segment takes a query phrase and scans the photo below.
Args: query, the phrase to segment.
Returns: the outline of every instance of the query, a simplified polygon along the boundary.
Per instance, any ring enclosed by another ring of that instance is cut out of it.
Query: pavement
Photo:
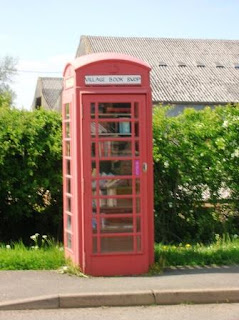
[[[203,304],[210,303],[239,303],[239,265],[230,266],[186,267],[166,269],[161,275],[147,276],[113,277],[79,277],[66,274],[61,274],[56,271],[0,271],[0,310],[41,309],[70,308],[88,307],[111,306],[161,305],[165,305],[187,303]]]

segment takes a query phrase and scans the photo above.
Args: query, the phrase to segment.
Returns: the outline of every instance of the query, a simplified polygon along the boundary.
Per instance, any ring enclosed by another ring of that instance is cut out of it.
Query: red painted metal
[[[128,275],[145,273],[154,259],[153,194],[152,130],[152,116],[151,93],[149,76],[150,66],[135,58],[121,54],[107,53],[101,53],[81,57],[66,66],[64,73],[63,108],[63,165],[64,243],[66,255],[87,274],[99,276],[106,275]],[[97,82],[89,85],[85,77],[112,77],[117,75],[121,77],[133,75],[142,78],[139,82],[133,84],[117,83],[103,85]]]

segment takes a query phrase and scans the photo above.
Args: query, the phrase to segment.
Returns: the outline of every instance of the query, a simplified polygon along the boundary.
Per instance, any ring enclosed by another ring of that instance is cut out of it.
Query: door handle
[[[148,168],[147,167],[147,163],[145,162],[143,162],[143,172],[145,172],[146,173]]]

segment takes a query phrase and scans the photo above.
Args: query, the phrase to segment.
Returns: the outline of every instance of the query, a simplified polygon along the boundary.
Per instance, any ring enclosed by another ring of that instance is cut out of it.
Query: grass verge
[[[239,264],[239,239],[227,240],[218,239],[215,243],[207,246],[199,244],[193,245],[188,244],[175,246],[173,245],[155,244],[155,263],[152,267],[150,273],[155,274],[162,272],[165,267],[176,266],[194,266],[217,265],[226,265]],[[70,261],[65,261],[64,254],[62,247],[52,242],[40,247],[36,245],[30,248],[26,247],[21,242],[10,245],[0,245],[0,270],[53,270],[60,269],[62,273],[76,274],[77,275],[82,276],[80,269],[72,265]]]
[[[12,245],[0,245],[0,270],[50,270],[57,269],[61,267],[66,264],[62,248],[56,245],[53,245],[42,248],[35,247],[29,248],[25,246],[21,243],[16,243]]]
[[[213,244],[207,246],[199,244],[193,245],[188,244],[184,245],[181,244],[177,246],[170,245],[156,244],[155,247],[155,264],[154,268],[159,270],[165,267],[174,266],[194,266],[217,265],[226,265],[239,264],[239,239],[229,240],[225,241],[225,240],[220,239]]]

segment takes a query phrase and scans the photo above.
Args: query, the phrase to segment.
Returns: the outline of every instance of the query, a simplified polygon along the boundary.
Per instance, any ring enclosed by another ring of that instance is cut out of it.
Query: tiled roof
[[[44,108],[49,109],[56,110],[60,110],[61,108],[61,96],[63,85],[63,78],[41,77],[39,77],[37,83],[34,99],[32,107],[35,108],[35,103],[37,98],[42,98],[42,103]]]
[[[149,63],[152,67],[151,76],[151,82],[153,97],[153,101],[161,102],[192,103],[216,103],[239,102],[239,68],[234,67],[239,64],[239,40],[211,40],[152,38],[109,37],[93,36],[82,36],[76,55],[77,57],[85,54],[100,52],[115,52],[128,54],[139,58]]]
[[[42,92],[47,103],[50,106],[54,109],[54,107],[62,93],[63,79],[61,78],[41,78],[42,80]]]

